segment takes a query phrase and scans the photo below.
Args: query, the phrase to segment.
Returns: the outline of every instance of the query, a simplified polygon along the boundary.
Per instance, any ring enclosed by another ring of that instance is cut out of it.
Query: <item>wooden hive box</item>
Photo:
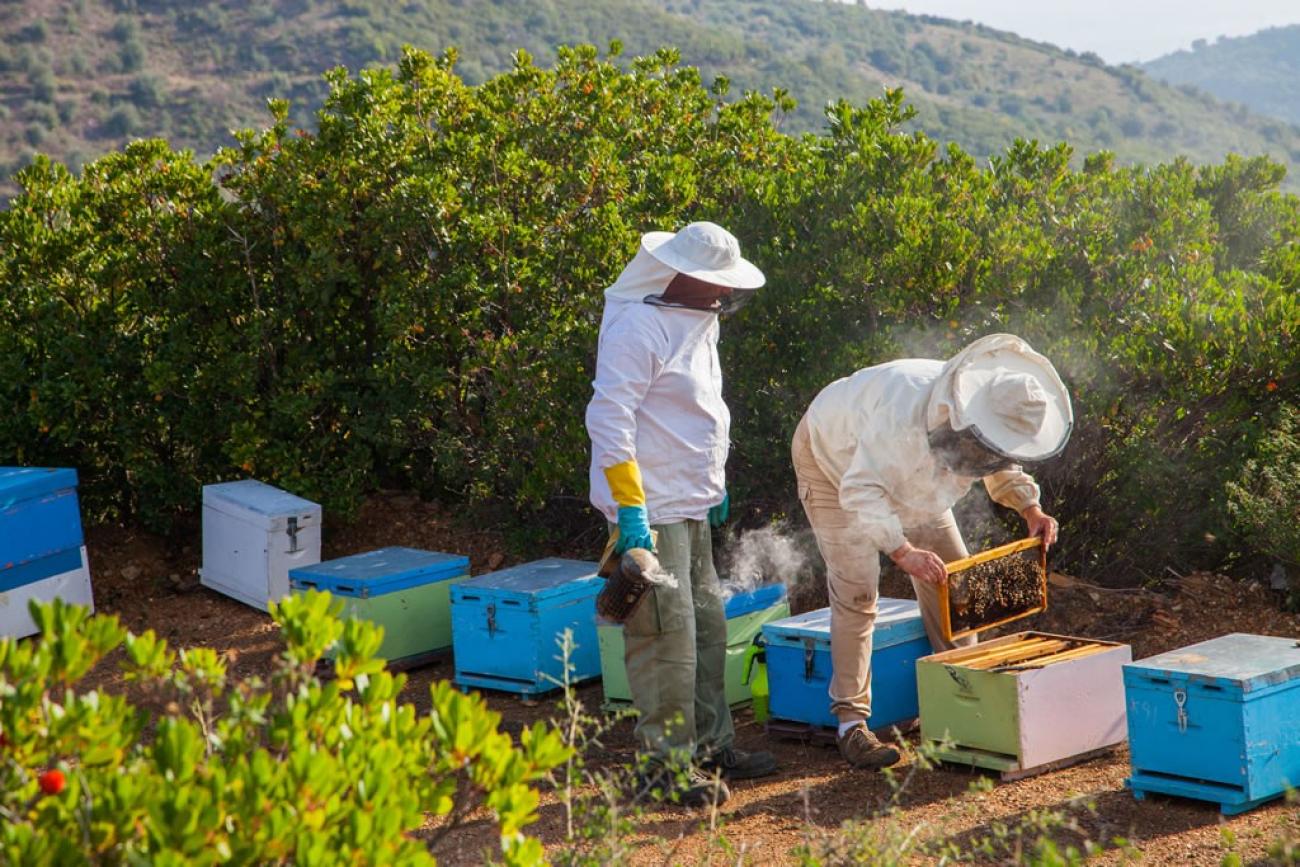
[[[481,687],[535,696],[558,688],[564,676],[559,640],[566,628],[572,631],[574,647],[571,655],[569,681],[574,684],[600,675],[600,663],[596,625],[595,598],[603,584],[594,562],[549,558],[476,577],[451,587],[452,627],[456,683],[463,687]]]
[[[322,510],[319,505],[259,481],[243,480],[204,486],[202,496],[202,564],[199,575],[203,585],[264,611],[269,601],[281,599],[290,593],[289,568],[320,563]]]
[[[38,629],[29,612],[28,603],[33,600],[50,601],[55,598],[93,608],[93,597],[79,511],[76,470],[63,468],[0,467],[0,637],[19,638],[35,634]]]
[[[371,621],[385,630],[379,655],[396,667],[407,668],[422,664],[451,649],[450,587],[468,578],[469,562],[467,557],[403,547],[389,547],[289,570],[290,582],[294,593],[314,589],[329,592],[344,602],[343,617],[355,617]]]
[[[734,594],[726,600],[727,636],[725,686],[728,703],[735,707],[744,706],[753,699],[744,677],[744,655],[764,624],[790,615],[784,584],[769,584],[744,593]],[[629,705],[632,699],[625,666],[625,645],[622,625],[601,621],[598,626],[602,682],[606,709]]]
[[[782,730],[782,721],[834,728],[839,722],[830,711],[829,684],[832,670],[830,648],[830,608],[825,608],[766,624],[763,629],[769,690],[769,707],[774,729]],[[879,597],[872,653],[872,715],[868,725],[874,730],[881,730],[913,720],[918,715],[915,662],[931,650],[916,601]]]
[[[1123,742],[1126,734],[1122,666],[1131,660],[1131,649],[1126,645],[1033,632],[1023,632],[925,657],[916,663],[922,738],[934,746],[942,760],[1000,771],[1005,780],[1027,776],[1088,758]]]
[[[1217,802],[1223,814],[1239,814],[1300,785],[1300,643],[1294,638],[1231,634],[1135,662],[1124,669],[1132,774],[1126,783],[1138,799],[1155,792]]]

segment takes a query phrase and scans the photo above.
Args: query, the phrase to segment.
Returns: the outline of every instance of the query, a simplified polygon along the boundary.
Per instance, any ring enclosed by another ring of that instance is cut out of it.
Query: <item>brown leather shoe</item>
[[[883,743],[864,725],[857,725],[841,736],[837,737],[837,743],[840,753],[851,766],[862,769],[878,769],[888,767],[898,762],[901,756],[896,749]]]

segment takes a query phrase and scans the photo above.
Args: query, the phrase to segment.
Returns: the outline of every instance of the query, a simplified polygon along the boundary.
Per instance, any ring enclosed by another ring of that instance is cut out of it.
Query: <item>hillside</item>
[[[1240,103],[1259,113],[1300,125],[1300,24],[1267,29],[1245,37],[1222,38],[1211,44],[1201,39],[1190,50],[1177,52],[1143,64],[1144,69],[1157,78],[1175,85],[1192,85],[1220,99]]]
[[[1093,55],[1080,55],[975,25],[811,0],[621,0],[590,4],[570,0],[424,0],[399,4],[367,0],[277,0],[264,6],[232,2],[165,3],[160,0],[20,0],[0,8],[0,193],[13,192],[7,178],[39,149],[75,167],[136,137],[161,136],[204,155],[231,141],[230,129],[265,123],[267,97],[291,98],[294,122],[306,126],[325,89],[321,72],[340,63],[353,68],[393,62],[404,42],[437,52],[450,44],[460,48],[460,74],[473,83],[507,67],[520,46],[548,64],[558,43],[622,41],[629,57],[672,44],[708,77],[729,76],[734,90],[784,88],[800,101],[787,129],[819,129],[824,102],[841,96],[859,102],[899,85],[920,111],[915,124],[938,139],[954,141],[980,157],[1001,151],[1017,136],[1069,141],[1080,153],[1109,148],[1126,162],[1166,160],[1183,153],[1200,162],[1218,161],[1226,152],[1267,153],[1288,164],[1300,163],[1300,130],[1195,92],[1162,84],[1133,67],[1108,67]]]

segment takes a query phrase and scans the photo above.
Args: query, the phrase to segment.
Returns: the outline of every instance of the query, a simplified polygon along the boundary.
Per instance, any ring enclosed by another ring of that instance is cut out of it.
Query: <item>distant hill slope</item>
[[[177,4],[160,0],[10,0],[0,8],[0,195],[13,192],[7,177],[37,149],[76,166],[135,137],[160,136],[205,155],[232,141],[228,130],[266,122],[265,99],[277,95],[293,99],[295,122],[308,126],[325,89],[319,74],[334,65],[361,66],[394,62],[404,42],[436,52],[451,44],[461,49],[460,72],[473,83],[507,67],[520,46],[549,63],[557,43],[623,41],[626,55],[646,54],[665,44],[679,47],[684,63],[698,65],[707,77],[727,74],[736,90],[784,87],[801,102],[792,129],[820,129],[824,102],[841,96],[861,103],[888,86],[902,86],[919,111],[918,127],[981,156],[1003,150],[1016,136],[1069,142],[1082,152],[1111,148],[1123,161],[1158,161],[1184,153],[1200,163],[1220,160],[1225,153],[1264,154],[1300,166],[1300,130],[1153,79],[1134,67],[1108,67],[1096,59],[979,26],[815,0],[425,0],[404,3],[379,0],[274,0],[264,5],[198,0]]]
[[[1150,74],[1169,83],[1193,85],[1221,99],[1241,103],[1260,113],[1300,125],[1300,24],[1268,29],[1245,37],[1222,38],[1212,44],[1199,40],[1190,51],[1178,51],[1142,65]]]

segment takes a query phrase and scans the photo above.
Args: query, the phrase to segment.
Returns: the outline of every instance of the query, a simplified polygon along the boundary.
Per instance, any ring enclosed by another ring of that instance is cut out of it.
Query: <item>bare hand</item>
[[[891,558],[902,570],[915,579],[936,585],[941,585],[946,581],[947,573],[945,562],[935,553],[906,544],[891,554]]]
[[[1043,512],[1039,506],[1032,506],[1022,511],[1022,516],[1026,523],[1027,531],[1030,536],[1042,536],[1044,548],[1048,548],[1057,541],[1059,526],[1057,520]]]

